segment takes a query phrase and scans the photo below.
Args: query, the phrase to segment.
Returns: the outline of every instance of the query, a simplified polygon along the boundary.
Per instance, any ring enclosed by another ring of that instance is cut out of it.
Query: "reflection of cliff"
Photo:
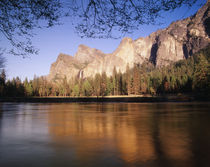
[[[154,158],[154,150],[151,138],[152,137],[148,134],[147,133],[137,134],[135,127],[131,128],[125,124],[120,128],[118,129],[117,138],[117,147],[119,150],[121,158],[125,161],[131,163],[138,161],[145,162],[150,160]]]
[[[170,117],[166,118],[164,114],[157,115],[153,107],[148,104],[95,104],[66,104],[54,106],[53,107],[48,117],[49,121],[49,133],[54,141],[72,149],[73,148],[78,158],[84,160],[98,157],[102,153],[107,156],[117,156],[125,162],[130,164],[151,162],[157,159],[161,159],[168,161],[167,165],[172,165],[169,161],[174,160],[180,162],[186,161],[190,158],[189,145],[188,141],[189,137],[186,133],[183,126],[180,132],[177,127],[178,120],[170,120]],[[167,112],[171,110],[171,107],[167,108],[158,108],[156,105],[157,113],[159,110]]]

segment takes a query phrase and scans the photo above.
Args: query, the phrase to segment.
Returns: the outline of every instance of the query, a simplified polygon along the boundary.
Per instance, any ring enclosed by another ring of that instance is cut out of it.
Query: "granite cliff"
[[[112,75],[113,69],[115,66],[117,71],[125,72],[127,64],[132,68],[135,62],[141,64],[145,61],[151,61],[155,66],[159,67],[168,65],[172,62],[187,58],[196,52],[205,47],[210,43],[210,14],[209,10],[210,2],[208,1],[196,14],[183,20],[178,21],[174,22],[164,29],[155,32],[144,38],[141,38],[134,40],[130,38],[124,38],[118,47],[113,53],[109,54],[105,54],[99,50],[95,49],[89,47],[84,45],[79,45],[77,53],[73,56],[66,55],[64,54],[60,54],[57,59],[56,62],[51,65],[50,73],[48,76],[48,80],[56,80],[62,78],[67,77],[67,80],[77,76],[79,78],[93,77],[96,73],[100,73],[105,72],[108,76]]]

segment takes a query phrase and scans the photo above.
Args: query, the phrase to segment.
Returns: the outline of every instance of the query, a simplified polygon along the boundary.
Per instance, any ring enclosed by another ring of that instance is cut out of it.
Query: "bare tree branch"
[[[79,16],[77,24],[75,25],[76,31],[81,37],[102,38],[109,38],[116,37],[116,32],[121,32],[117,34],[131,33],[136,30],[139,29],[140,25],[147,24],[159,24],[156,19],[160,17],[162,12],[172,11],[183,6],[191,7],[199,0],[178,0],[174,1],[170,0],[159,0],[161,1],[153,0],[91,0],[87,1],[81,0],[80,3],[83,4],[84,12],[77,6],[76,7],[74,3],[70,8],[75,9],[73,17]]]
[[[139,29],[140,25],[147,24],[157,24],[157,18],[160,17],[162,12],[168,11],[172,11],[182,6],[192,7],[198,0],[159,0],[161,1],[153,0],[79,0],[7,0],[0,0],[0,32],[10,43],[12,47],[9,51],[11,54],[18,55],[25,57],[29,55],[38,53],[38,49],[35,48],[32,43],[32,37],[35,35],[33,30],[37,28],[51,27],[59,23],[59,19],[64,16],[67,16],[71,18],[70,22],[75,26],[75,30],[80,37],[95,38],[117,38],[126,33],[131,33],[134,31]]]
[[[60,12],[62,7],[59,0],[0,0],[0,32],[11,44],[12,48],[9,52],[13,54],[18,55],[25,57],[31,54],[37,54],[38,50],[33,46],[31,39],[34,35],[33,30],[36,28],[46,27],[50,27],[58,23],[58,20],[61,16]]]

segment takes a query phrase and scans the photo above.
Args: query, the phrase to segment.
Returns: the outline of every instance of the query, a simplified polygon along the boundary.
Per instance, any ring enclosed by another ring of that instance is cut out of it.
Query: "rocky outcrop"
[[[82,64],[76,60],[75,59],[74,57],[64,54],[59,54],[59,55],[55,63],[52,64],[50,70],[50,74],[48,75],[48,79],[53,81],[58,80],[60,80],[66,76],[69,79],[78,75],[81,67],[82,67]]]
[[[130,38],[124,38],[118,47],[113,53],[109,54],[105,54],[100,51],[96,49],[90,48],[84,45],[79,45],[77,53],[73,57],[64,54],[60,54],[57,59],[56,62],[51,65],[50,73],[48,77],[51,80],[56,80],[64,77],[65,76],[69,79],[77,76],[80,78],[93,77],[96,73],[100,73],[105,72],[109,76],[111,75],[115,66],[116,70],[124,73],[126,69],[126,66],[133,67],[134,63],[142,64],[145,61],[150,61],[155,65],[160,67],[168,65],[172,62],[187,58],[196,52],[205,47],[210,43],[210,16],[209,9],[210,3],[209,1],[193,16],[179,21],[173,22],[170,26],[165,29],[159,30],[151,34],[147,37],[134,40]]]
[[[106,55],[100,51],[100,50],[88,47],[88,46],[83,45],[79,45],[77,52],[74,57],[75,59],[76,60],[81,63],[87,64],[91,63],[94,59],[99,59],[104,57]]]

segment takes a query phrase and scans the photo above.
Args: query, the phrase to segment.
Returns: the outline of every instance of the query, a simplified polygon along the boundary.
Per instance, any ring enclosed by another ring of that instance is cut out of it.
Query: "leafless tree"
[[[156,18],[160,17],[162,12],[167,11],[171,11],[184,5],[190,7],[195,4],[198,0],[126,0],[0,0],[0,32],[9,42],[12,46],[9,52],[15,55],[20,55],[24,57],[31,54],[36,54],[38,50],[33,45],[31,40],[34,34],[34,29],[36,28],[51,27],[56,24],[59,24],[59,19],[63,16],[70,16],[70,22],[74,24],[76,32],[82,37],[95,38],[116,38],[115,34],[131,33],[144,24],[153,24],[157,22]]]
[[[83,37],[100,38],[114,38],[119,36],[114,36],[117,34],[131,33],[139,28],[142,24],[152,24],[157,23],[157,18],[159,18],[163,12],[172,11],[182,6],[186,6],[190,8],[190,7],[194,5],[198,0],[73,0],[69,2],[69,7],[71,15],[75,17],[76,19],[75,23],[76,31],[79,35]],[[203,4],[207,1],[203,0]],[[115,33],[119,31],[121,33]]]

